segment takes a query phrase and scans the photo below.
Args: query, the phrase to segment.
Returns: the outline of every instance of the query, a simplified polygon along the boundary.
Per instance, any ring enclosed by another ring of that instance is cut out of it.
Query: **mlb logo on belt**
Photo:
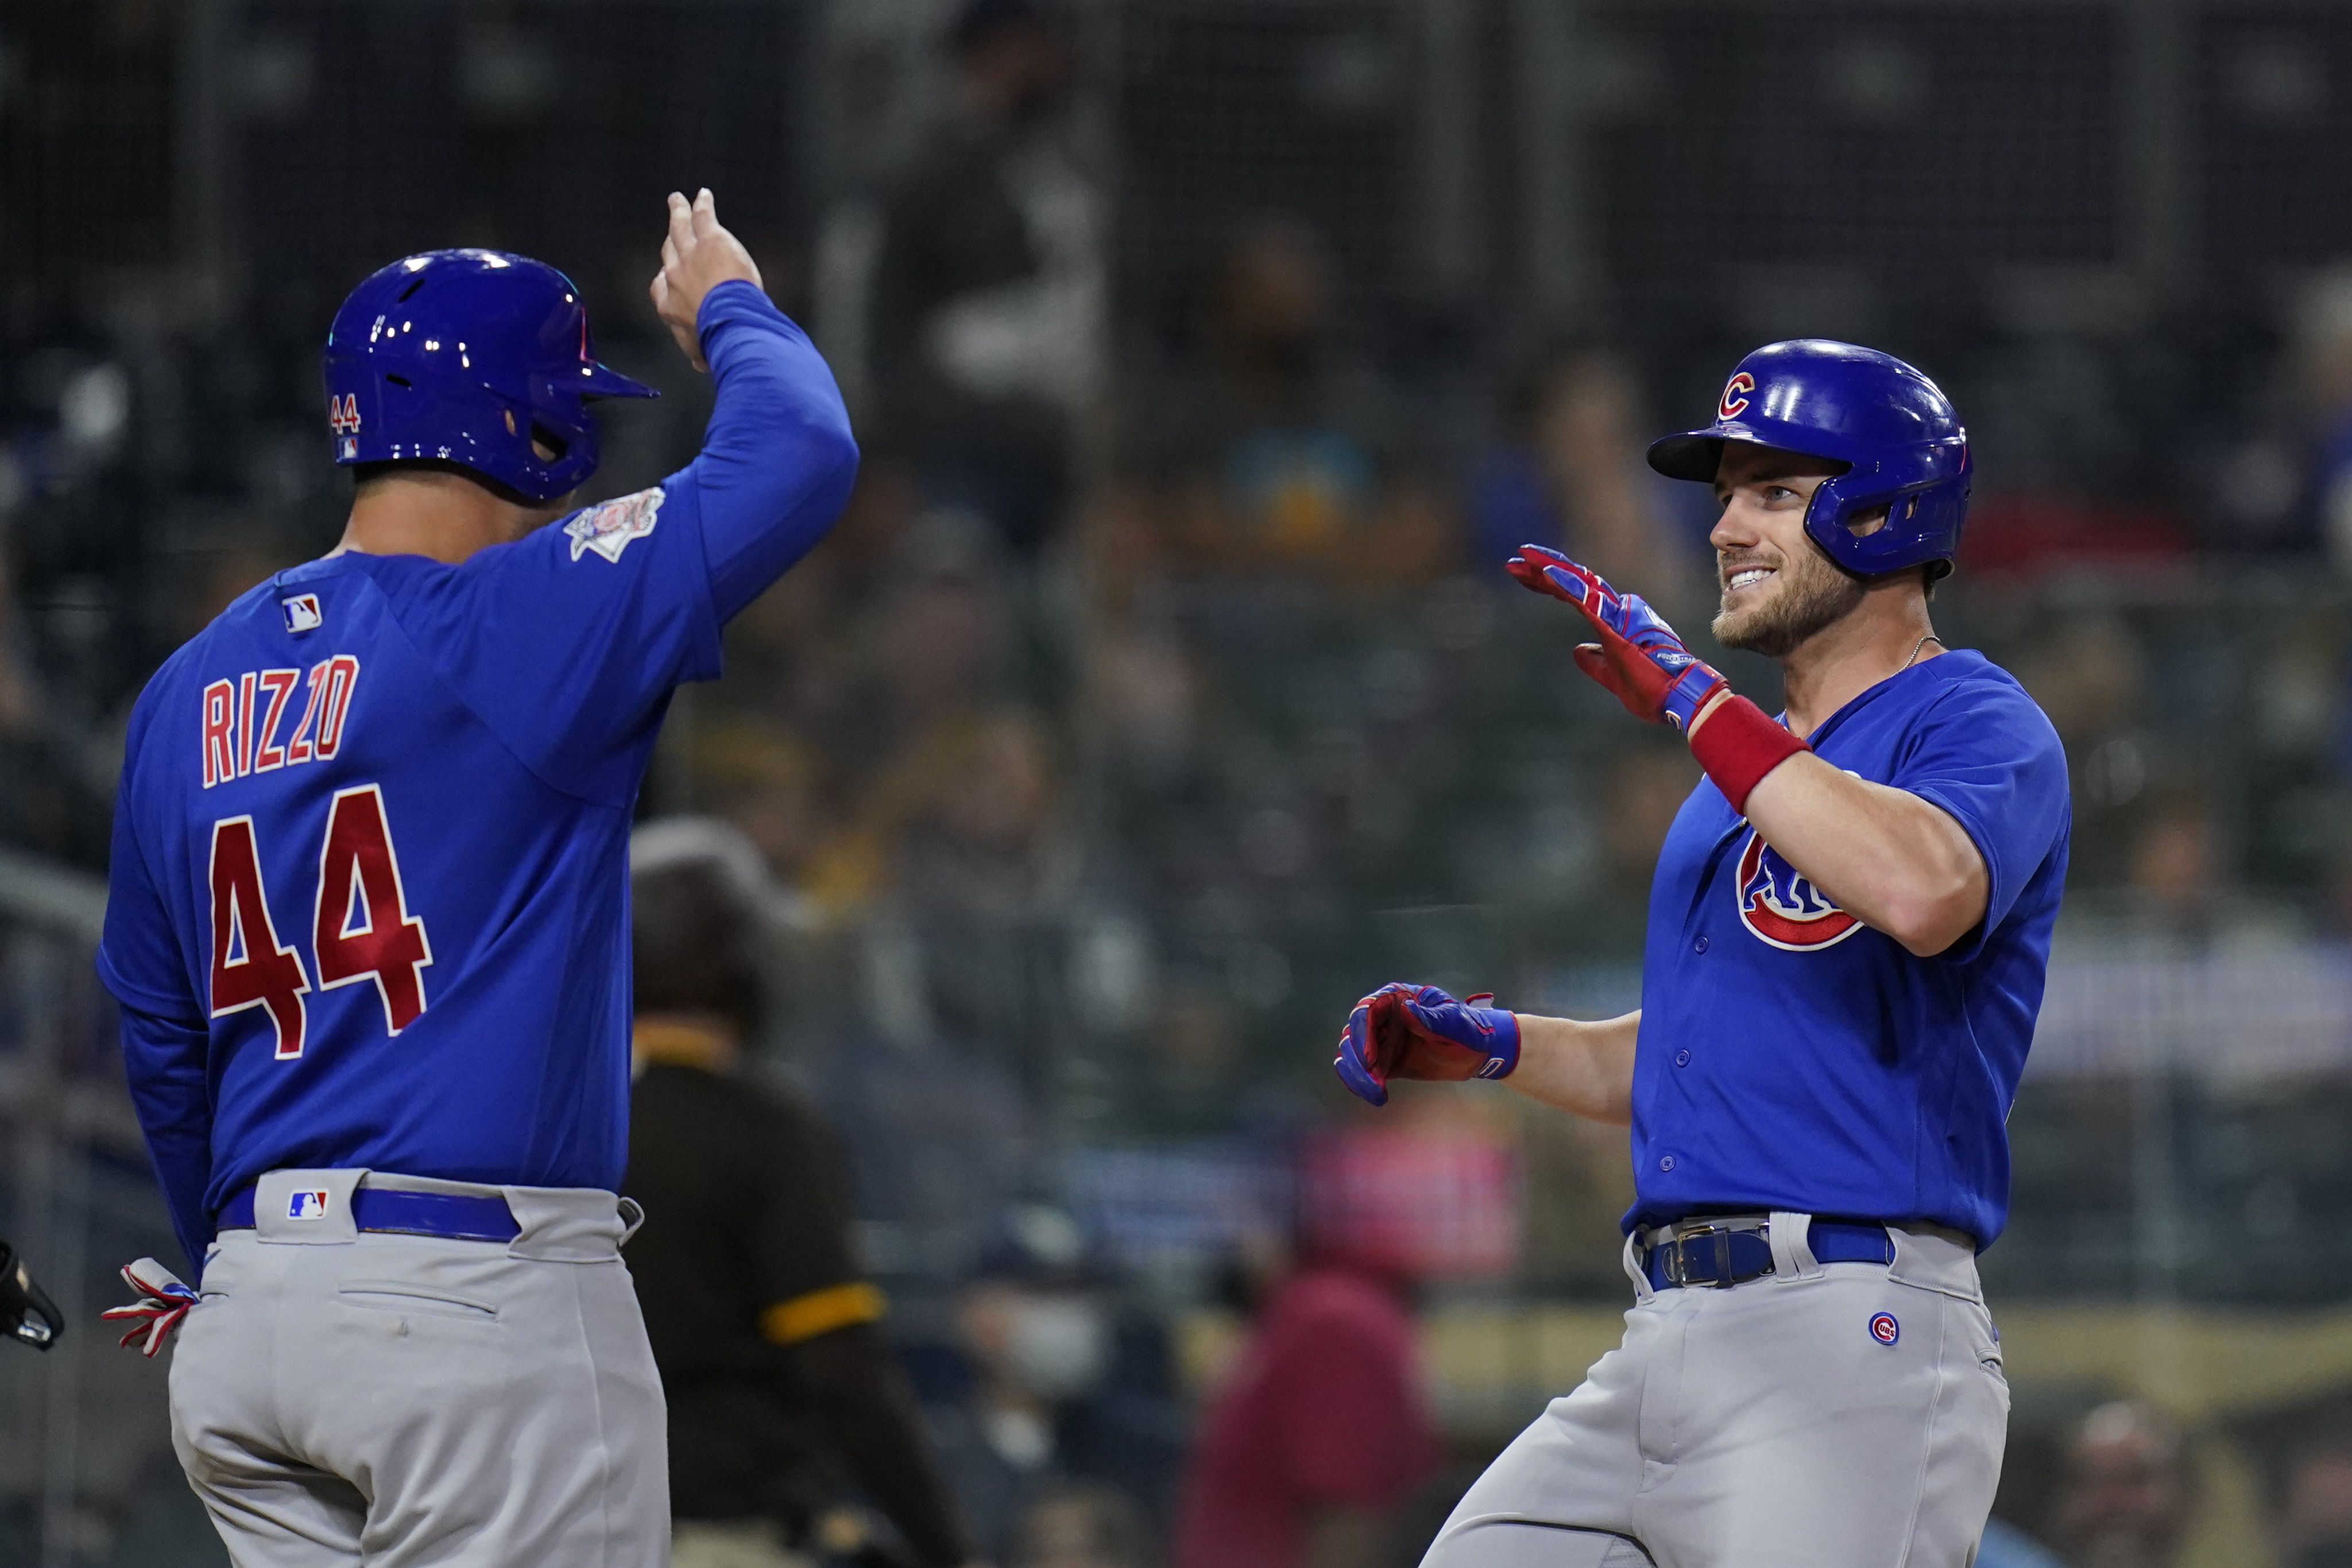
[[[316,629],[322,623],[322,613],[317,595],[307,593],[290,597],[281,601],[288,631],[292,633],[301,633]]]
[[[322,1220],[327,1215],[329,1204],[329,1193],[324,1190],[297,1190],[289,1196],[288,1218],[291,1220]]]

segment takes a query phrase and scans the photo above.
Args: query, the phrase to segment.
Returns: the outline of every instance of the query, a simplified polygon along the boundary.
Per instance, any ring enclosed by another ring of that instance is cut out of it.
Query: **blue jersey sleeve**
[[[213,1229],[203,1202],[211,1172],[212,1105],[207,1068],[209,1039],[205,1004],[190,990],[186,967],[136,829],[134,768],[126,767],[116,810],[110,869],[109,900],[98,961],[100,977],[120,1004],[121,1040],[130,1091],[176,1233],[192,1264],[199,1269]]]
[[[1890,783],[1936,804],[1957,820],[1979,850],[1988,873],[1988,906],[1979,926],[1940,956],[1962,962],[1977,956],[2065,833],[2072,810],[2063,747],[2046,716],[2022,690],[2006,682],[1971,681],[1952,687],[1924,714],[1911,747]]]
[[[749,282],[729,282],[709,291],[697,323],[719,393],[702,452],[689,470],[699,493],[703,540],[714,610],[722,623],[747,606],[824,536],[846,503],[856,471],[857,453],[840,393],[828,369],[803,332]]]
[[[715,406],[701,455],[657,487],[586,508],[521,540],[487,549],[457,567],[387,559],[370,567],[404,631],[451,689],[543,781],[590,800],[623,805],[635,786],[639,757],[677,684],[719,674],[719,628],[823,538],[846,501],[857,462],[845,409],[829,371],[805,335],[749,282],[730,282],[709,291],[698,321],[716,386]]]

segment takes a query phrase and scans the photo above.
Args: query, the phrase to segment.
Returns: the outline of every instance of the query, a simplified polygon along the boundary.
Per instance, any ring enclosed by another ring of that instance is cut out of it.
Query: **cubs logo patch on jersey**
[[[1795,952],[1830,947],[1859,929],[1862,923],[1830,901],[1751,828],[1740,856],[1734,885],[1741,922],[1755,936],[1773,946]]]
[[[576,561],[591,549],[616,565],[629,542],[652,533],[665,497],[664,490],[657,486],[608,501],[583,510],[563,526],[571,540],[571,559]]]

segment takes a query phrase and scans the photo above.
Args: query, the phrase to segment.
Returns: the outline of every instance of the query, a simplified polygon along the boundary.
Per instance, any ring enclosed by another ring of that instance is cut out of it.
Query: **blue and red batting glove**
[[[1719,673],[1690,653],[1674,629],[1637,595],[1619,593],[1596,573],[1546,547],[1528,543],[1507,563],[1507,570],[1525,587],[1568,601],[1584,613],[1601,641],[1578,646],[1573,654],[1580,668],[1616,695],[1628,710],[1647,722],[1667,724],[1686,734],[1693,719],[1727,683]]]
[[[1520,1052],[1520,1030],[1515,1013],[1488,1006],[1494,997],[1479,993],[1461,1002],[1435,987],[1392,983],[1361,998],[1350,1014],[1339,1040],[1334,1069],[1347,1088],[1374,1105],[1386,1104],[1391,1079],[1455,1081],[1504,1078],[1517,1067]]]

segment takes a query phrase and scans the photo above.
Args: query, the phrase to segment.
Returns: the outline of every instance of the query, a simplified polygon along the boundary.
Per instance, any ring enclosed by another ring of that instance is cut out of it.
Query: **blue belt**
[[[520,1235],[520,1227],[503,1197],[456,1195],[362,1186],[352,1190],[350,1200],[356,1228],[364,1232],[421,1235],[450,1239],[510,1242]],[[255,1188],[249,1186],[230,1197],[220,1211],[215,1225],[220,1231],[255,1227]]]
[[[1679,1238],[1656,1241],[1649,1249],[1643,1269],[1654,1290],[1684,1287],[1727,1287],[1774,1273],[1775,1267],[1766,1225],[1759,1221],[1729,1219],[1718,1224],[1706,1223]],[[1818,1263],[1863,1262],[1890,1264],[1894,1258],[1893,1242],[1885,1226],[1816,1219],[1807,1232],[1808,1247]]]

